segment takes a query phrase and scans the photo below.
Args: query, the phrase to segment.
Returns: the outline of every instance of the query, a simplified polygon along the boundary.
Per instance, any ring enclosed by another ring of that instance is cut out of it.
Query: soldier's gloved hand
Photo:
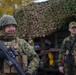
[[[26,75],[32,75],[28,72],[26,72]]]

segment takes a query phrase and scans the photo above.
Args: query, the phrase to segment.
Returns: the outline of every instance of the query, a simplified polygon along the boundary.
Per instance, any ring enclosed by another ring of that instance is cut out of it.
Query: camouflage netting
[[[38,3],[33,3],[27,6],[19,11],[15,13],[15,16],[17,20],[18,24],[18,36],[22,37],[23,36],[27,36],[25,37],[30,36],[34,38],[37,37],[45,37],[45,36],[50,34],[56,31],[60,28],[62,27],[60,26],[66,25],[67,19],[69,23],[71,21],[71,17],[76,18],[76,0],[49,0],[48,2]]]

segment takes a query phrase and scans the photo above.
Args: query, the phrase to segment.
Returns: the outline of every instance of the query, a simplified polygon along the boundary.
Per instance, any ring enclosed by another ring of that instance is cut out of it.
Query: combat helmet
[[[0,20],[0,29],[1,29],[5,26],[11,24],[15,25],[16,27],[17,25],[17,23],[14,17],[10,15],[4,15]]]

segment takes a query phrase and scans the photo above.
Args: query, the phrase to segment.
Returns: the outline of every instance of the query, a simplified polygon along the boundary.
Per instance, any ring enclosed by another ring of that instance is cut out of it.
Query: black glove
[[[30,73],[26,72],[26,75],[32,75]]]

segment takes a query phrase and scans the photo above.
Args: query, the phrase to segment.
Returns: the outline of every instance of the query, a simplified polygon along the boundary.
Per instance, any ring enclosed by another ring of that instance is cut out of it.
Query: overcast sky
[[[49,0],[37,0],[34,2],[44,2]]]

